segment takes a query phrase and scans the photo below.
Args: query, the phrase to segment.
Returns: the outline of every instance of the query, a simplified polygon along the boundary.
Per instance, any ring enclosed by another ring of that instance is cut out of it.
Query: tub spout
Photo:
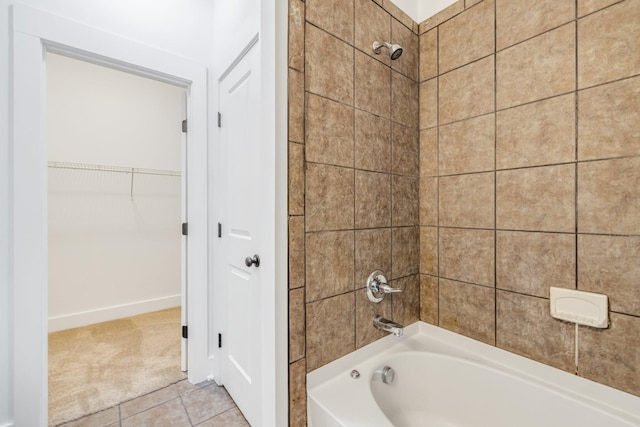
[[[387,319],[380,316],[376,316],[373,320],[373,325],[378,329],[391,333],[395,336],[403,336],[403,326],[393,321]]]

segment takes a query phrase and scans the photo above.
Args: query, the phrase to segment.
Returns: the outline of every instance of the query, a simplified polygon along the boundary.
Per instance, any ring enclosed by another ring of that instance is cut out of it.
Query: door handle
[[[258,255],[257,254],[252,257],[246,257],[245,260],[245,265],[248,267],[252,267],[250,266],[255,265],[255,267],[259,267],[260,265],[260,259]]]

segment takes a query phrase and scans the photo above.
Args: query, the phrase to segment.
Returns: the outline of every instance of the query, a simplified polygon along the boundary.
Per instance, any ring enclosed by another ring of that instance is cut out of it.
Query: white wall
[[[195,60],[207,66],[211,66],[212,6],[210,0],[164,0],[160,2],[149,0],[97,0],[89,2],[82,0],[20,0],[21,3],[45,10],[160,49]],[[0,0],[0,28],[6,29],[0,32],[0,426],[11,423],[13,418],[12,409],[12,363],[11,356],[13,352],[11,292],[11,281],[9,269],[10,198],[9,183],[9,70],[11,66],[9,54],[9,9],[14,0]]]
[[[180,305],[180,267],[181,177],[134,174],[131,198],[131,175],[111,172],[49,168],[49,331],[61,330]],[[180,171],[181,166],[181,136],[182,105],[185,89],[160,82],[54,54],[47,54],[47,137],[48,159],[53,161]]]
[[[457,0],[390,0],[411,17],[415,22],[420,23],[455,2]]]

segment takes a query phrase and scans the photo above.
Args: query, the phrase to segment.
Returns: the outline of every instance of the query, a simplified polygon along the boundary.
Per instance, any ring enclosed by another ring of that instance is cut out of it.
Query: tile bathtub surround
[[[385,335],[372,326],[372,319],[377,314],[400,321],[412,322],[420,318],[421,279],[418,274],[420,258],[419,199],[420,189],[419,76],[421,72],[418,25],[388,0],[289,0],[289,344],[290,426],[306,426],[305,374]],[[367,276],[376,269],[383,270],[393,285],[406,289],[402,297],[388,298],[381,304],[369,303],[364,289]],[[391,62],[387,49],[376,55],[372,50],[373,41],[399,43],[404,49],[402,56]],[[432,99],[436,101],[437,87],[435,79],[432,85]],[[437,110],[433,109],[431,125],[435,127]]]
[[[382,314],[404,322],[421,319],[555,367],[640,395],[640,363],[635,354],[640,328],[640,271],[636,265],[640,250],[640,39],[640,0],[543,0],[536,2],[501,0],[459,0],[418,26],[388,0],[289,0],[290,211],[290,426],[306,426],[305,373],[385,335],[370,326],[372,314]],[[610,330],[575,327],[548,317],[548,287],[556,286],[609,294],[612,313]],[[394,286],[402,286],[407,292],[374,306],[367,303],[363,282],[374,268],[383,268]],[[377,56],[369,47],[374,40],[403,44],[405,51],[398,61],[390,61],[386,50]]]
[[[637,354],[640,324],[640,146],[640,0],[544,0],[533,2],[506,0],[461,0],[420,24],[420,97],[419,264],[422,320],[427,321],[518,354],[640,396],[640,361]],[[549,286],[554,286],[607,294],[610,302],[611,328],[602,330],[574,326],[549,317]]]

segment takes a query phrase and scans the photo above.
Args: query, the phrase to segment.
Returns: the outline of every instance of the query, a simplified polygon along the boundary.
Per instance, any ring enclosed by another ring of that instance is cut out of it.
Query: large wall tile
[[[575,288],[575,276],[576,242],[575,235],[567,234],[497,231],[496,242],[496,287],[502,289],[544,298],[549,298],[549,287]]]
[[[579,327],[579,364],[578,375],[610,386],[640,396],[640,366],[638,352],[640,345],[640,318],[614,313],[610,313],[610,329],[599,329],[584,327]]]
[[[404,290],[400,293],[392,294],[392,320],[404,326],[407,326],[419,320],[420,320],[420,283],[419,274],[410,276],[395,280],[390,285]]]
[[[416,128],[418,126],[419,104],[419,94],[418,83],[403,75],[397,72],[392,72],[391,87],[391,118],[393,122],[399,123],[405,126]]]
[[[366,282],[370,274],[376,270],[380,270],[390,277],[391,269],[392,237],[391,228],[378,228],[380,229],[360,230],[355,230],[355,275],[356,279],[355,286],[357,290],[366,287]]]
[[[306,213],[306,231],[349,229],[354,227],[354,171],[346,168],[316,164],[307,164],[306,173]]]
[[[457,0],[452,4],[421,23],[420,22],[419,30],[420,34],[421,34],[433,28],[450,19],[465,10],[465,0]]]
[[[438,308],[439,304],[438,297],[439,290],[438,289],[438,278],[436,277],[424,275],[420,275],[420,320],[436,325],[438,325]]]
[[[494,172],[441,177],[439,181],[439,226],[490,228],[494,227],[495,214],[494,193],[495,195]]]
[[[420,160],[420,152],[419,133],[417,129],[410,128],[394,123],[392,126],[392,173],[397,174],[416,177],[419,176]]]
[[[354,119],[353,108],[331,100],[310,94],[307,98],[306,131],[306,160],[312,162],[354,167]]]
[[[294,216],[289,218],[289,272],[289,289],[298,288],[304,286],[305,280],[305,275],[304,271],[305,265],[305,241],[304,220],[304,216]]]
[[[439,127],[439,174],[443,175],[485,171],[493,170],[495,166],[495,118],[493,114],[489,114]]]
[[[304,74],[289,68],[289,73],[288,104],[289,111],[288,130],[288,139],[295,142],[304,143],[305,102],[304,101]]]
[[[289,365],[289,423],[290,427],[304,427],[307,425],[306,384],[306,360],[303,359]]]
[[[603,8],[611,5],[620,1],[621,0],[578,0],[578,16],[581,17],[599,10]]]
[[[383,6],[391,15],[393,17],[408,28],[417,33],[417,26],[415,22],[391,0],[373,0],[377,2],[382,3]]]
[[[496,0],[496,31],[497,49],[501,50],[518,42],[522,41],[559,26],[575,19],[575,0],[539,0],[534,2],[507,0]]]
[[[306,17],[307,21],[313,23],[326,31],[335,35],[345,41],[353,45],[354,31],[354,0],[306,0]]]
[[[496,181],[497,208],[496,227],[502,229],[540,231],[575,232],[575,168],[573,164],[563,165],[503,171],[497,172]]]
[[[355,104],[356,108],[369,112],[381,117],[386,118],[390,118],[390,91],[384,90],[390,83],[390,69],[385,65],[356,50],[355,87]]]
[[[355,110],[355,168],[383,172],[389,172],[391,165],[391,124],[389,120],[383,119],[360,110]]]
[[[496,95],[497,109],[502,109],[545,98],[575,90],[575,23],[570,23],[505,50],[498,52],[496,60],[496,72],[497,78]]]
[[[583,88],[635,75],[640,73],[640,26],[637,19],[640,15],[640,3],[636,0],[630,0],[622,2],[593,14],[580,19],[578,25],[578,88]]]
[[[438,110],[439,114],[438,118],[441,125],[471,117],[489,113],[494,111],[494,55],[442,75],[439,78]]]
[[[640,157],[580,163],[578,167],[578,229],[579,233],[640,234],[640,169]]]
[[[290,335],[289,346],[289,361],[292,362],[304,358],[305,354],[305,292],[304,288],[301,288],[289,291],[289,331]]]
[[[438,275],[438,227],[420,227],[420,274]]]
[[[640,236],[612,236],[578,235],[578,290],[607,294],[611,310],[636,316],[640,316],[640,262]]]
[[[355,197],[355,228],[362,228],[387,227],[391,226],[391,216],[392,188],[390,175],[381,173],[356,170]]]
[[[394,175],[391,180],[392,184],[392,190],[391,194],[392,200],[392,224],[394,227],[401,226],[411,226],[419,224],[419,207],[417,202],[419,194],[419,178],[398,176]]]
[[[636,155],[640,155],[640,77],[629,79],[612,83],[578,92],[578,160],[587,160]]]
[[[489,286],[494,286],[494,252],[495,246],[494,231],[487,230],[440,228],[439,239],[439,251],[440,277]]]
[[[420,131],[420,177],[425,178],[439,175],[438,174],[438,130],[435,128]]]
[[[354,51],[353,47],[333,36],[307,23],[306,30],[305,49],[306,77],[305,86],[307,91],[353,106],[354,88]],[[314,0],[319,3],[323,0]]]
[[[305,15],[305,2],[300,0],[289,0],[289,20],[288,49],[289,67],[299,71],[304,71],[304,37]]]
[[[419,227],[399,227],[392,229],[392,268],[391,277],[386,277],[389,279],[394,279],[416,274],[419,272]]]
[[[560,369],[573,373],[575,372],[575,325],[554,319],[549,315],[549,300],[502,291],[497,291],[496,311],[496,345],[501,348]]]
[[[485,0],[476,6],[466,10],[452,19],[439,26],[439,71],[443,73],[491,54],[495,52],[495,44],[494,21],[495,17],[494,8],[494,0]]]
[[[390,58],[384,51],[379,54],[374,53],[372,46],[374,41],[384,42],[390,40],[391,36],[391,17],[382,7],[371,0],[356,0],[355,7],[355,47],[385,64],[389,66]]]
[[[354,256],[355,248],[353,231],[307,233],[306,238],[306,301],[310,302],[329,297],[354,290]]]
[[[378,339],[385,337],[389,333],[379,330],[373,326],[373,319],[377,316],[381,316],[388,319],[393,319],[392,306],[391,298],[386,298],[379,303],[372,303],[368,298],[365,289],[361,289],[355,292],[356,306],[356,348],[362,347]]]
[[[438,124],[438,78],[433,78],[433,79],[420,83],[419,91],[420,105],[420,129],[432,128]]]
[[[420,185],[419,205],[420,225],[427,225],[438,226],[438,178],[424,178],[420,180],[419,187]]]
[[[306,310],[307,316],[306,340],[307,344],[307,370],[312,371],[355,350],[355,291],[307,304]]]
[[[493,345],[495,344],[495,290],[491,288],[448,280],[440,279],[439,284],[439,326],[474,339]]]
[[[296,143],[289,143],[288,162],[288,209],[290,215],[300,215],[304,214],[305,193],[304,182],[304,146]]]
[[[392,69],[399,72],[415,81],[419,80],[419,55],[420,53],[418,36],[396,19],[392,19],[391,28],[391,43],[400,45],[403,49],[401,56],[395,60],[390,61]],[[385,50],[384,54],[389,54]]]
[[[438,47],[437,43],[438,39],[438,30],[437,28],[421,34],[419,41],[420,49],[419,68],[420,66],[419,81],[421,82],[431,78],[437,76],[438,72],[438,64],[437,60],[438,56]]]
[[[496,163],[498,169],[554,164],[575,161],[575,94],[569,94],[497,112],[496,135]]]

